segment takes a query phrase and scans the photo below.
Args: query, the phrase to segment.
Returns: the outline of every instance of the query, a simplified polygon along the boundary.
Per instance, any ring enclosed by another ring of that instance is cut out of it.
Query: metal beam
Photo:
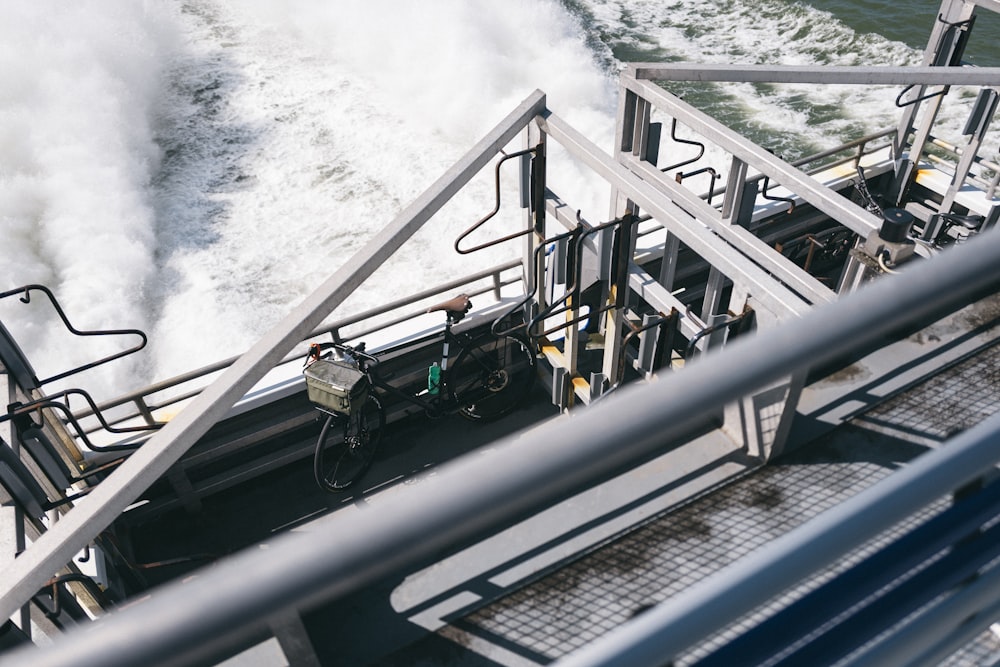
[[[865,238],[881,225],[881,221],[846,198],[832,191],[817,180],[697,109],[664,90],[654,83],[635,79],[623,73],[622,80],[624,85],[640,96],[652,102],[654,107],[677,118],[681,122],[707,139],[790,190],[816,208]]]
[[[744,227],[730,224],[722,219],[721,213],[691,191],[672,180],[650,163],[631,156],[622,163],[662,190],[672,199],[680,201],[682,206],[724,240],[810,302],[814,304],[836,301],[836,294],[828,287],[783,255],[779,253]]]
[[[1000,86],[1000,67],[944,67],[922,66],[909,67],[849,66],[794,66],[681,63],[630,63],[624,73],[640,80],[667,81],[797,83],[854,85],[943,85]]]
[[[717,407],[810,365],[820,365],[871,344],[902,327],[928,322],[968,303],[971,297],[1000,286],[1000,233],[985,233],[944,253],[908,267],[834,303],[823,305],[765,335],[738,339],[716,355],[708,355],[682,373],[667,374],[655,383],[628,386],[589,408],[494,444],[492,456],[468,456],[442,467],[434,480],[408,488],[363,512],[332,516],[323,529],[304,534],[279,535],[267,551],[249,549],[213,566],[209,575],[166,585],[149,598],[70,633],[49,647],[5,654],[5,667],[36,667],[79,664],[126,665],[177,664],[197,651],[197,646],[236,627],[252,628],[277,614],[294,609],[305,610],[365,586],[431,556],[439,556],[470,540],[534,513],[588,484],[670,445]],[[721,627],[734,612],[728,594],[717,589],[724,613],[716,616],[712,607],[697,613],[697,632],[674,634],[670,652],[655,653],[659,664],[680,645],[696,641],[708,626]],[[624,626],[645,642],[663,618],[657,607]],[[809,558],[823,558],[838,553],[840,540],[821,539]],[[945,482],[930,474],[929,487],[919,489],[920,501]],[[772,581],[765,578],[748,583],[759,597]],[[860,534],[872,522],[865,519],[847,525]],[[947,478],[948,483],[968,477],[965,471]],[[986,461],[999,455],[991,443]],[[740,597],[739,607],[752,604],[751,597]],[[785,576],[799,572],[797,564]]]
[[[108,526],[147,488],[160,477],[293,347],[303,339],[477,173],[535,117],[545,109],[545,94],[536,90],[419,197],[229,368],[162,429],[158,432],[0,574],[5,587],[0,593],[0,619],[8,618],[40,589],[50,577]]]
[[[609,182],[624,196],[633,201],[644,211],[662,223],[684,243],[701,257],[721,270],[728,278],[745,282],[754,296],[771,311],[779,315],[801,315],[810,308],[799,296],[784,286],[730,245],[721,239],[674,202],[669,200],[653,186],[619,163],[555,114],[547,113],[539,122],[550,136],[568,149],[570,153],[581,160]]]

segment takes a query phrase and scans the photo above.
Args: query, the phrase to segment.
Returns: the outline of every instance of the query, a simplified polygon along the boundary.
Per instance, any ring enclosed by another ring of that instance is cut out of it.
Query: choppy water
[[[105,393],[131,388],[243,350],[440,175],[494,124],[536,88],[546,91],[549,106],[604,146],[610,147],[616,106],[616,73],[623,60],[807,64],[901,64],[918,62],[938,5],[933,2],[730,0],[708,3],[689,0],[440,0],[418,3],[384,0],[165,0],[140,2],[7,0],[0,44],[0,290],[38,281],[54,288],[79,327],[141,327],[153,340],[141,359],[113,364],[82,382]],[[689,85],[675,90],[779,154],[795,156],[893,123],[895,91],[807,86]],[[450,249],[454,236],[493,206],[489,172],[449,206],[344,309],[361,308],[506,258],[506,252],[461,258]],[[52,335],[48,314],[4,301],[0,317],[21,339],[43,375],[96,356],[99,346]],[[586,173],[569,168],[551,185],[594,221],[607,214],[605,196]],[[967,59],[984,66],[1000,61],[998,21],[988,15],[979,21]],[[955,95],[954,125],[964,120],[963,96]]]

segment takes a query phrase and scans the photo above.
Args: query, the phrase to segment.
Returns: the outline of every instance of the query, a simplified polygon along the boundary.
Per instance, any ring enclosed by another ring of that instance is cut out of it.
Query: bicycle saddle
[[[939,215],[944,221],[956,224],[968,230],[975,230],[983,223],[984,217],[980,215],[962,215],[947,213],[943,213]]]
[[[435,305],[427,309],[427,313],[439,311],[445,311],[447,316],[451,321],[456,322],[460,321],[464,316],[473,307],[468,296],[463,293],[449,300]]]

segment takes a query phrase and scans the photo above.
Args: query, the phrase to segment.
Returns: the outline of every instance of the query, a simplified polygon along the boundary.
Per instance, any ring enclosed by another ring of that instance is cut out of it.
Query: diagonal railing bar
[[[753,293],[771,311],[782,316],[790,315],[795,316],[807,312],[810,307],[800,296],[785,286],[730,244],[717,236],[704,225],[697,221],[677,203],[609,155],[554,113],[548,113],[539,122],[545,132],[588,166],[639,205],[640,209],[646,211],[659,221],[672,223],[670,229],[691,249],[727,276],[738,276],[750,286]]]
[[[0,573],[4,586],[0,594],[0,619],[9,618],[39,590],[50,577],[108,526],[154,481],[160,477],[295,345],[311,331],[448,201],[534,118],[545,110],[545,94],[536,90],[494,128],[428,189],[230,367],[210,386],[50,529]]]

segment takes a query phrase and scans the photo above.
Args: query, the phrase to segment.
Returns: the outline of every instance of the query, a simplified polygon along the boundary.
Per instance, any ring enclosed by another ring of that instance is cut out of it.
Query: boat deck
[[[840,400],[827,400],[829,405],[854,405],[853,399],[864,394],[869,403],[841,423],[763,467],[708,426],[688,443],[440,561],[391,578],[329,606],[302,615],[303,626],[322,664],[425,665],[538,665],[558,660],[645,610],[668,599],[867,488],[963,430],[1000,411],[1000,341],[986,304],[919,332],[811,386],[817,396],[840,379]],[[359,490],[343,496],[326,495],[314,487],[308,462],[288,466],[245,486],[210,497],[196,519],[179,510],[133,533],[138,555],[169,556],[169,549],[223,553],[250,546],[266,549],[270,538],[286,531],[336,530],[339,514],[365,511],[404,488],[433,480],[437,465],[466,453],[488,457],[489,443],[538,420],[565,419],[540,396],[513,417],[481,427],[454,416],[430,424],[420,416],[390,424],[378,459]],[[801,588],[774,600],[775,609],[849,566],[897,534],[889,532]],[[980,660],[1000,650],[1000,640],[986,632],[949,664]],[[273,639],[235,659],[239,665],[272,659],[278,650]],[[899,527],[899,532],[948,506],[944,497]],[[677,661],[688,665],[713,649],[710,641]],[[799,433],[816,434],[816,420],[803,414]],[[872,369],[880,363],[896,370],[873,378]],[[753,616],[758,620],[774,609],[759,609]],[[970,330],[959,330],[957,323],[978,324]]]

